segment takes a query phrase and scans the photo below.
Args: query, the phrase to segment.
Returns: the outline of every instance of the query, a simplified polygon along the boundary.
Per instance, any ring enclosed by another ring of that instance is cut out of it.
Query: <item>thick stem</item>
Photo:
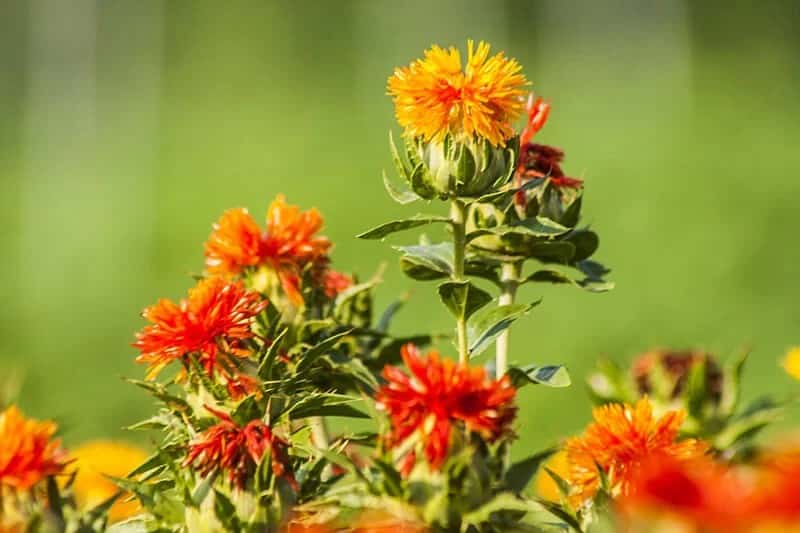
[[[452,278],[455,282],[464,280],[466,240],[465,231],[466,207],[464,203],[457,199],[453,199],[451,207],[451,218],[453,235],[454,255],[453,273]],[[466,318],[461,317],[457,319],[457,343],[460,363],[466,363],[468,359],[468,348]]]
[[[516,292],[519,285],[519,278],[521,274],[521,263],[517,262],[509,262],[502,265],[501,274],[502,291],[498,301],[499,305],[510,305],[514,303]],[[510,333],[510,329],[505,329],[497,339],[496,344],[496,377],[499,378],[503,376],[507,370]]]
[[[330,444],[328,433],[325,421],[322,417],[313,417],[310,419],[310,423],[312,434],[312,442],[319,448],[324,449],[328,449]]]

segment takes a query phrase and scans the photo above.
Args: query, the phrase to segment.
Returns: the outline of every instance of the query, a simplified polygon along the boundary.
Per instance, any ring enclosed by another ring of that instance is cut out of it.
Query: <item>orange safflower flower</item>
[[[521,67],[515,60],[506,58],[502,52],[489,58],[490,46],[481,41],[475,49],[473,40],[469,40],[466,66],[463,70],[459,51],[455,48],[444,49],[435,45],[425,52],[424,58],[413,61],[409,66],[397,68],[388,81],[388,94],[393,98],[398,121],[408,134],[429,141],[442,141],[447,134],[483,137],[495,146],[502,146],[514,133],[512,122],[520,116],[524,108],[524,86],[529,83],[521,72]]]
[[[3,486],[22,491],[30,489],[45,478],[62,472],[67,462],[67,453],[61,446],[60,439],[53,439],[58,427],[53,421],[41,421],[25,418],[16,406],[11,405],[0,414],[0,490]]]
[[[248,352],[241,345],[242,341],[254,337],[250,325],[252,318],[265,309],[268,303],[255,292],[246,290],[241,282],[233,282],[218,278],[210,278],[201,281],[189,291],[188,298],[177,303],[163,298],[155,305],[144,310],[143,316],[151,323],[136,334],[137,340],[133,345],[141,352],[135,361],[150,365],[148,377],[153,377],[169,363],[190,354],[197,354],[199,360],[209,374],[213,374],[219,356],[246,356]]]
[[[594,422],[589,425],[581,436],[568,439],[565,447],[570,468],[568,479],[575,490],[575,502],[579,503],[593,497],[600,487],[599,467],[605,472],[613,489],[618,489],[623,495],[627,492],[634,472],[640,463],[655,454],[663,454],[682,459],[687,459],[701,456],[707,452],[708,444],[697,439],[677,440],[678,433],[686,414],[683,410],[670,411],[658,419],[653,416],[651,403],[645,396],[633,406],[626,404],[615,404],[598,407],[593,410]]]
[[[278,477],[283,477],[296,489],[296,482],[289,466],[287,452],[288,444],[273,433],[270,427],[260,420],[252,420],[243,427],[238,426],[227,413],[206,406],[204,407],[221,421],[200,434],[190,445],[184,465],[195,467],[203,478],[217,469],[227,471],[230,482],[239,488],[244,488],[247,480],[251,478],[256,468],[261,462],[265,454],[269,450],[273,474]]]
[[[686,460],[663,454],[654,454],[640,464],[631,478],[627,493],[617,500],[616,506],[623,523],[623,531],[634,533],[642,531],[662,531],[653,524],[662,523],[682,526],[680,531],[725,533],[751,531],[756,519],[755,494],[751,478],[740,471],[716,462],[707,455]]]
[[[302,305],[302,296],[300,292],[300,273],[306,265],[326,262],[331,243],[326,237],[314,235],[323,227],[323,220],[316,208],[303,212],[296,206],[286,204],[284,195],[278,195],[268,208],[267,214],[266,231],[262,232],[247,210],[242,208],[226,211],[215,225],[205,246],[206,268],[211,275],[238,276],[247,268],[265,265],[273,269],[279,277],[284,290],[293,303]]]
[[[468,431],[474,432],[491,441],[512,433],[509,426],[517,412],[513,402],[516,392],[507,375],[498,380],[491,380],[483,367],[472,367],[442,358],[434,350],[424,358],[413,344],[405,344],[401,351],[402,358],[410,372],[410,376],[396,367],[387,365],[382,372],[387,383],[378,390],[376,398],[379,407],[387,412],[392,422],[391,445],[398,445],[413,435],[418,434],[424,446],[425,455],[429,464],[434,468],[440,468],[446,459],[453,426],[462,422]],[[412,460],[403,462],[403,469],[407,475],[413,465],[414,455],[410,455]]]

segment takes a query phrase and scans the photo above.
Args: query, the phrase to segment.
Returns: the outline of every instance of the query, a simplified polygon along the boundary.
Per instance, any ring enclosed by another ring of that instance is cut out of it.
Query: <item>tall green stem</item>
[[[453,273],[452,278],[455,281],[461,281],[465,279],[465,261],[466,239],[465,231],[466,207],[464,203],[457,199],[453,199],[451,206],[451,218],[453,235],[454,255]],[[468,350],[466,318],[462,316],[457,319],[457,341],[460,363],[466,363],[468,359]]]
[[[513,305],[519,282],[522,264],[519,262],[502,263],[501,276],[502,291],[498,301],[498,305]],[[510,336],[510,331],[507,327],[496,340],[496,375],[499,379],[506,373],[508,365],[508,356]]]

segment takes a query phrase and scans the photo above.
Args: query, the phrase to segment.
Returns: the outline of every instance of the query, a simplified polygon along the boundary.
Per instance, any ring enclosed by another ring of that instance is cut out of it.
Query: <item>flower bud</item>
[[[476,197],[492,192],[509,181],[515,167],[516,157],[516,141],[512,140],[506,147],[492,146],[487,140],[480,138],[469,138],[456,141],[449,135],[442,141],[425,141],[418,138],[407,141],[409,156],[416,168],[409,180],[410,185],[420,196],[428,198],[434,196],[445,197]]]

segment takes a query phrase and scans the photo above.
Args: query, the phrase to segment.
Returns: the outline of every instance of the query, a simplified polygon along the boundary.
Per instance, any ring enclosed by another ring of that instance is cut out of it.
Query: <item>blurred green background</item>
[[[412,284],[399,274],[395,255],[386,244],[354,240],[354,234],[385,220],[441,207],[399,207],[385,195],[379,173],[390,166],[386,134],[395,124],[384,84],[394,66],[408,63],[432,43],[464,47],[466,38],[484,39],[521,61],[536,91],[553,102],[550,122],[538,139],[567,148],[567,172],[586,178],[585,220],[601,233],[600,259],[612,268],[617,290],[600,296],[562,287],[526,287],[523,298],[544,297],[544,303],[514,329],[511,352],[518,362],[567,362],[578,385],[566,390],[527,389],[522,396],[520,454],[580,428],[590,416],[581,382],[599,355],[625,360],[652,346],[703,347],[726,356],[747,345],[754,349],[746,380],[747,396],[768,392],[785,395],[799,389],[777,365],[787,347],[800,342],[798,212],[800,156],[800,9],[796,2],[483,1],[123,2],[4,0],[0,10],[0,380],[23,374],[20,404],[30,415],[59,418],[69,444],[97,436],[135,438],[120,429],[152,410],[151,400],[119,378],[142,375],[129,345],[142,322],[138,311],[160,297],[179,298],[202,267],[202,245],[214,220],[228,207],[246,206],[260,216],[276,193],[285,192],[291,202],[323,210],[339,268],[370,275],[382,260],[390,265],[379,299],[384,305]],[[416,285],[413,300],[399,317],[398,332],[450,328],[450,319],[428,285]]]

